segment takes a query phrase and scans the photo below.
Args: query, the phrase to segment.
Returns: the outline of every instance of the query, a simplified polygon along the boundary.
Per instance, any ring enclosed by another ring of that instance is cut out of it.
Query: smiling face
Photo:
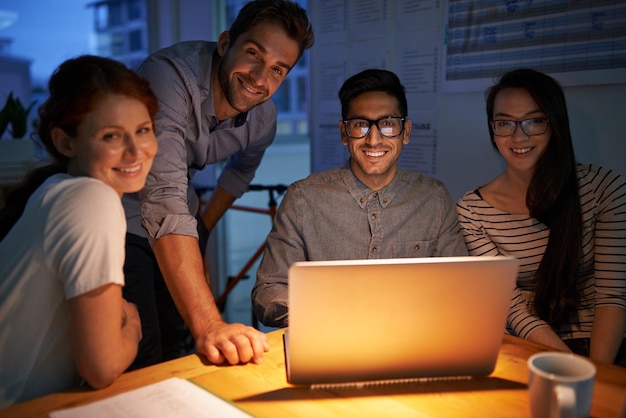
[[[397,163],[402,151],[403,145],[408,144],[411,130],[411,121],[407,118],[402,134],[393,138],[383,137],[374,124],[367,135],[361,139],[348,138],[343,122],[338,123],[343,144],[348,146],[351,157],[350,163],[353,172],[357,178],[372,190],[380,190],[392,181],[397,171]],[[350,103],[346,119],[357,118],[376,120],[389,116],[402,117],[397,99],[385,92],[371,91],[356,96]]]
[[[222,32],[218,44],[218,51],[223,58],[218,68],[217,77],[214,81],[214,88],[215,106],[218,119],[223,120],[247,111],[269,99],[273,95],[297,61],[299,54],[299,48],[297,42],[289,37],[283,28],[277,25],[266,22],[260,22],[249,30],[239,35],[233,43],[229,43],[228,32]]]
[[[92,112],[88,112],[78,127],[76,137],[70,137],[60,128],[54,128],[51,133],[55,146],[61,153],[69,158],[69,174],[76,176],[89,176],[100,180],[112,187],[120,196],[124,193],[137,192],[143,188],[154,157],[157,151],[157,143],[151,118],[145,105],[139,100],[122,95],[110,94],[102,99]]]
[[[544,134],[527,136],[518,125],[513,135],[509,136],[494,136],[494,141],[500,153],[506,161],[508,171],[513,171],[521,174],[532,175],[537,162],[546,150],[550,139],[551,131],[550,125]],[[533,118],[547,118],[546,114],[537,104],[526,88],[507,88],[500,91],[495,98],[492,121],[507,120],[519,121]]]

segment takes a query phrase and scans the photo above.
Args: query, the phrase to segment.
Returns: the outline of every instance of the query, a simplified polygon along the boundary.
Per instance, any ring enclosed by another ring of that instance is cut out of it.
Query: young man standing
[[[412,125],[407,116],[407,101],[404,88],[395,74],[387,70],[370,69],[350,77],[339,91],[343,119],[338,123],[342,142],[349,150],[350,157],[344,167],[313,174],[291,185],[283,199],[274,220],[274,227],[268,236],[264,256],[257,273],[257,279],[252,295],[254,310],[260,321],[268,326],[283,327],[288,326],[288,285],[287,272],[290,265],[298,261],[397,258],[468,255],[459,227],[454,202],[443,184],[439,181],[398,167],[398,161],[404,145],[408,144]]]
[[[197,41],[179,43],[154,53],[138,69],[139,74],[148,79],[159,100],[159,111],[155,120],[159,149],[145,187],[138,195],[128,196],[124,202],[128,223],[125,298],[138,305],[144,335],[134,367],[141,367],[175,357],[184,332],[181,316],[191,332],[198,351],[214,363],[260,362],[268,347],[265,335],[251,327],[223,322],[205,276],[196,220],[198,201],[190,182],[195,172],[212,163],[227,160],[207,208],[201,218],[209,232],[237,197],[246,192],[265,151],[275,137],[277,109],[270,99],[306,49],[313,45],[313,32],[305,11],[295,2],[284,0],[254,0],[243,7],[229,30],[220,35],[217,43]]]

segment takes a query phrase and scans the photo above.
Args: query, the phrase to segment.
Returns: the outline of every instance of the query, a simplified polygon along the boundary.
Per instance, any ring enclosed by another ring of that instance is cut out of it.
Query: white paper
[[[171,378],[166,380],[82,406],[51,412],[49,418],[82,418],[86,417],[95,418],[125,417],[140,418],[164,417],[173,418],[182,417],[186,418],[207,417],[215,418],[228,417],[251,417],[249,415],[230,403],[187,380],[178,378]]]

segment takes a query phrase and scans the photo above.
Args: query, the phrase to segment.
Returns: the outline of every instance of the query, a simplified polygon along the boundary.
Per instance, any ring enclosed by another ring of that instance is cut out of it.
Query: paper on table
[[[181,417],[189,418],[204,417],[218,418],[227,417],[251,417],[249,415],[232,404],[187,380],[179,378],[169,378],[169,379],[82,406],[51,412],[49,418],[81,418],[85,417],[96,418],[125,417],[141,418],[164,417],[174,418]]]

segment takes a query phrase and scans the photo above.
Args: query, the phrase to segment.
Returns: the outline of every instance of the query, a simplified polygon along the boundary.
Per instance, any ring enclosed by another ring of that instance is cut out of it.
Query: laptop
[[[519,261],[511,257],[434,257],[424,258],[295,262],[288,271],[289,325],[284,335],[287,382],[297,385],[318,385],[453,378],[488,376],[494,369],[505,329],[506,319],[517,277]]]

